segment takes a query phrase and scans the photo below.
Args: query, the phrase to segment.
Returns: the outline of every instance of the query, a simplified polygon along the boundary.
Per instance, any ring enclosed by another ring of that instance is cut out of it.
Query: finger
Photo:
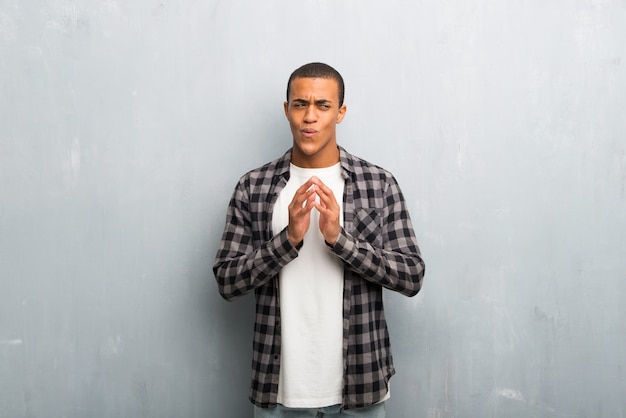
[[[323,200],[318,201],[320,202],[314,202],[314,205],[316,209],[321,213],[319,214],[330,216],[334,216],[334,214],[338,213],[338,207],[334,206],[330,206],[326,204]]]
[[[308,198],[304,201],[302,205],[302,209],[304,213],[308,213],[310,211],[315,207],[316,203],[316,195],[315,191],[312,191]]]
[[[296,191],[292,199],[292,203],[293,203],[299,200],[301,204],[303,202],[310,196],[313,183],[310,179],[308,181],[301,185]]]
[[[316,193],[316,189],[313,184],[309,184],[308,185],[309,181],[298,188],[292,200],[291,204],[293,208],[300,208],[307,205],[307,203]]]
[[[295,201],[290,207],[290,212],[292,216],[297,217],[301,217],[306,215],[314,208],[316,203],[314,198],[316,197],[312,196],[300,203],[300,201]]]
[[[314,185],[318,187],[320,191],[324,193],[329,195],[333,195],[332,189],[325,184],[322,180],[315,176],[310,179]]]
[[[320,198],[320,202],[326,207],[331,208],[337,208],[338,204],[334,194],[331,189],[327,187],[323,187],[318,189],[317,194]]]
[[[315,178],[317,177],[312,177],[304,183],[297,189],[296,193],[303,193],[307,191],[314,183],[315,185]]]
[[[312,176],[309,180],[311,183],[316,185],[320,187],[326,187],[326,186],[322,180],[318,177],[316,176]]]

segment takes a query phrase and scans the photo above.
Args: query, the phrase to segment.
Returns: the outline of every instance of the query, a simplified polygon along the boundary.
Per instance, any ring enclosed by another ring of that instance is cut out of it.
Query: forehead
[[[337,81],[331,78],[308,78],[300,77],[292,80],[290,86],[290,95],[289,99],[304,98],[313,97],[317,99],[324,99],[332,101],[338,101],[339,94]]]

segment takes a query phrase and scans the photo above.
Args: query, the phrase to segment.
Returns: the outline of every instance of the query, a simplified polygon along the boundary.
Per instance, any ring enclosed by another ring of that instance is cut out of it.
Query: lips
[[[313,137],[317,132],[316,130],[312,129],[303,129],[300,131],[303,136],[308,137]]]

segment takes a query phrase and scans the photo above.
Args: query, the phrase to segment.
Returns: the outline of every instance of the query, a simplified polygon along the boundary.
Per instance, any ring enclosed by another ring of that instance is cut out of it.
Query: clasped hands
[[[313,176],[301,186],[297,190],[288,208],[289,214],[288,237],[292,245],[296,246],[303,241],[304,237],[310,226],[311,209],[316,208],[319,213],[319,228],[326,242],[331,245],[334,245],[339,236],[340,230],[340,207],[331,189],[327,186],[317,177]],[[319,200],[315,198],[319,196]]]

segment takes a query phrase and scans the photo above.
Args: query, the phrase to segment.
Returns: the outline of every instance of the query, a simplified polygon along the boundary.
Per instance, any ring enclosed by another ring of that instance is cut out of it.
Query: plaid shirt
[[[395,178],[387,171],[349,154],[343,148],[339,148],[342,174],[345,179],[344,202],[344,225],[334,246],[328,246],[344,263],[343,324],[344,380],[342,410],[370,406],[380,401],[387,394],[389,378],[395,373],[391,354],[389,336],[384,314],[382,292],[383,287],[411,296],[416,295],[422,286],[424,266],[403,197]],[[289,242],[286,229],[273,236],[271,225],[272,208],[280,192],[289,179],[291,149],[282,157],[244,175],[237,184],[227,211],[226,224],[213,268],[221,295],[229,302],[254,290],[256,299],[256,318],[254,332],[252,374],[250,398],[255,405],[265,408],[276,406],[277,398],[281,350],[281,333],[278,276],[280,269],[298,256],[298,249]]]

